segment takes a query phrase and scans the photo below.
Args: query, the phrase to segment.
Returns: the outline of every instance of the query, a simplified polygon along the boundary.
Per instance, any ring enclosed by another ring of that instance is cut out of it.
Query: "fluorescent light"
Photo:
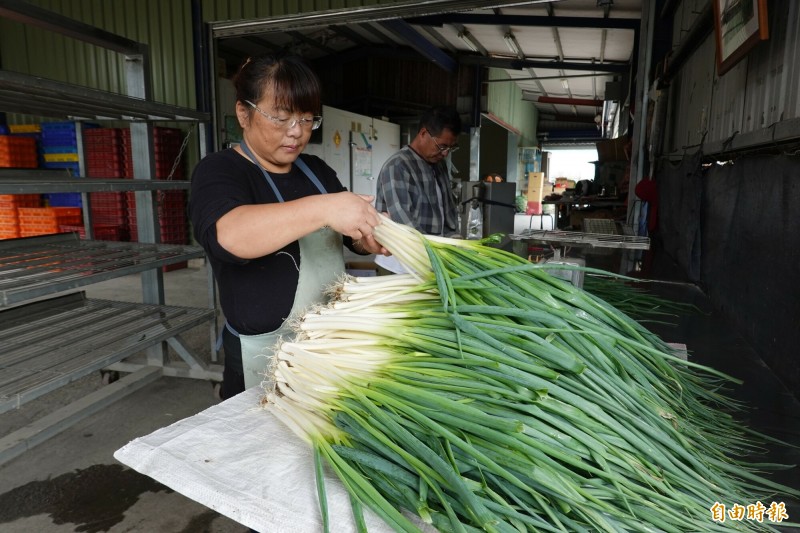
[[[504,39],[509,51],[520,59],[524,59],[525,55],[521,48],[521,47],[511,30],[504,35]]]
[[[478,45],[474,40],[474,38],[468,30],[464,29],[458,33],[458,37],[461,38],[471,51],[476,52],[480,52]]]
[[[569,86],[568,80],[562,78],[561,80],[561,84],[564,89],[564,90],[569,91],[570,87]]]

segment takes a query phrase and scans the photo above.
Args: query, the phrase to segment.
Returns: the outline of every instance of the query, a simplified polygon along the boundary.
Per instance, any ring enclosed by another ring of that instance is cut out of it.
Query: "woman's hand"
[[[326,210],[328,211],[325,215],[326,225],[343,235],[351,237],[355,241],[361,241],[366,252],[368,246],[373,249],[378,245],[372,236],[373,228],[380,223],[380,217],[378,212],[372,205],[373,196],[360,195],[349,192],[341,192],[327,195]]]

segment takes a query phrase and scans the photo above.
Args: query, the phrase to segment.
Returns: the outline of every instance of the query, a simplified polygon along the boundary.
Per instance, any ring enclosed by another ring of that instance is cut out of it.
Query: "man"
[[[376,200],[376,209],[381,212],[387,212],[392,220],[411,226],[424,234],[453,237],[459,234],[457,205],[451,189],[449,173],[445,158],[458,149],[457,139],[461,131],[461,121],[457,111],[453,107],[435,106],[425,112],[421,118],[418,131],[413,140],[385,162],[378,176]],[[404,272],[400,264],[392,257],[377,256],[376,264],[393,272]]]

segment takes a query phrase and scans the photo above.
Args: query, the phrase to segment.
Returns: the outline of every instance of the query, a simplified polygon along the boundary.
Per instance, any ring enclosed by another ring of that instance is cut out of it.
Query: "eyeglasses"
[[[440,153],[449,152],[451,154],[455,152],[460,148],[457,144],[452,146],[443,146],[439,145],[435,137],[431,135],[431,139],[432,139],[436,147]]]
[[[284,130],[288,130],[299,124],[302,129],[307,129],[315,130],[319,128],[322,122],[322,116],[314,116],[311,118],[283,118],[270,115],[262,110],[252,102],[248,100],[244,101],[259,113],[270,121],[277,127]]]

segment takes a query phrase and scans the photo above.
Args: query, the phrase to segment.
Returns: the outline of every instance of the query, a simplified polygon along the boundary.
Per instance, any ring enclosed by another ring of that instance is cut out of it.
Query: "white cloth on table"
[[[289,531],[296,533],[319,533],[323,530],[316,489],[313,453],[310,445],[296,436],[270,413],[258,406],[262,391],[255,387],[195,415],[132,441],[115,452],[114,456],[118,461],[184,495],[252,529],[265,533]],[[325,469],[331,532],[343,533],[356,531],[348,495],[336,476]],[[365,519],[370,533],[388,533],[393,531],[378,517],[365,508]]]

